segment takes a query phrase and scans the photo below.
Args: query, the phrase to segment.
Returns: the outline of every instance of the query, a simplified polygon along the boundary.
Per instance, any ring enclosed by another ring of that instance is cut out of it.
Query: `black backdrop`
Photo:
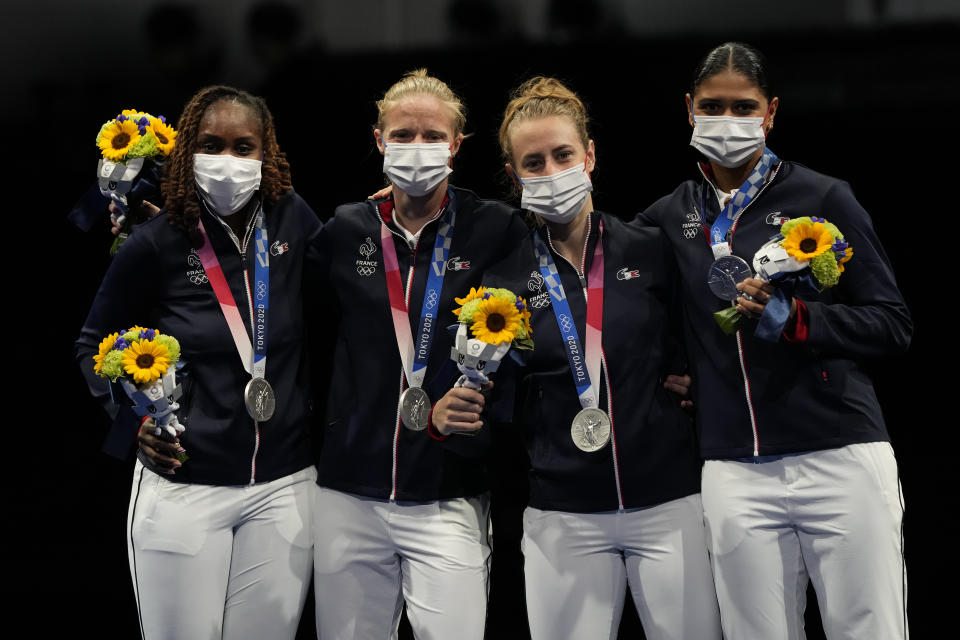
[[[4,585],[13,612],[37,627],[37,635],[85,629],[109,637],[135,637],[137,624],[126,561],[124,526],[132,462],[114,460],[98,452],[107,420],[88,398],[72,357],[72,344],[108,262],[106,226],[84,235],[64,219],[74,201],[91,183],[97,152],[92,142],[99,124],[122,108],[135,107],[174,118],[193,90],[220,79],[197,59],[182,78],[166,77],[160,89],[117,76],[106,83],[98,71],[10,88],[28,92],[25,111],[7,122],[8,158],[20,158],[7,174],[7,241],[17,268],[7,272],[17,297],[7,308],[12,422],[7,437],[6,555],[12,559]],[[954,616],[940,576],[956,574],[952,529],[947,519],[957,506],[951,472],[956,441],[949,390],[956,378],[950,367],[952,328],[947,309],[953,300],[952,225],[957,213],[952,168],[960,54],[957,24],[910,28],[806,33],[728,34],[756,44],[772,61],[772,87],[782,102],[769,144],[781,156],[848,180],[873,219],[914,315],[915,337],[908,355],[870,363],[899,460],[907,507],[905,531],[910,590],[911,627],[918,638],[945,631]],[[468,138],[458,156],[452,181],[488,197],[509,198],[495,135],[510,89],[532,74],[558,75],[588,102],[598,155],[594,198],[602,209],[629,217],[691,175],[693,168],[683,98],[694,63],[718,38],[633,39],[588,39],[556,47],[494,41],[451,49],[382,54],[332,55],[308,48],[286,62],[280,71],[250,89],[263,93],[275,114],[280,142],[292,162],[295,187],[324,219],[338,203],[361,199],[383,184],[371,133],[377,97],[404,72],[424,65],[460,93],[468,107]],[[511,540],[519,535],[515,512],[508,509],[499,518],[488,638],[525,637],[520,558]],[[31,170],[38,148],[53,149],[52,176]],[[628,604],[620,637],[640,637],[639,625]],[[308,604],[301,636],[312,637],[312,609]],[[60,122],[56,136],[45,134],[51,122]],[[815,618],[810,623],[810,638],[820,637]]]

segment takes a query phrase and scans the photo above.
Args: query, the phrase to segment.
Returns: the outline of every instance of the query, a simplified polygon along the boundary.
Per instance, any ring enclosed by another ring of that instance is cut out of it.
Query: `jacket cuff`
[[[797,307],[797,312],[794,318],[784,329],[782,333],[785,340],[789,342],[806,342],[809,332],[809,313],[808,309],[801,299],[796,299]]]
[[[434,426],[432,419],[433,410],[435,405],[431,407],[428,417],[427,431],[429,436],[433,439],[442,442],[447,440],[450,436],[439,433]]]

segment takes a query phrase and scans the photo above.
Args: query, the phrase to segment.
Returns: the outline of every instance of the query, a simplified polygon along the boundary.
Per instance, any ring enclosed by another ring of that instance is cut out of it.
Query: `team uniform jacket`
[[[313,461],[309,432],[311,407],[303,345],[302,277],[305,262],[315,262],[315,243],[321,228],[320,221],[305,202],[291,190],[265,211],[265,224],[270,244],[270,277],[267,368],[265,376],[276,392],[276,410],[271,419],[258,425],[249,417],[243,402],[243,391],[251,376],[245,370],[220,307],[197,254],[186,234],[170,225],[165,211],[136,228],[116,255],[100,287],[76,345],[77,358],[92,393],[112,412],[108,383],[93,373],[93,358],[101,340],[110,333],[137,325],[154,328],[179,340],[183,367],[177,372],[183,391],[177,415],[187,429],[180,438],[189,458],[173,475],[163,474],[170,481],[217,485],[244,485],[274,480],[310,466]],[[247,262],[252,280],[255,261],[255,243],[251,238],[244,258],[221,223],[204,210],[202,220],[249,335],[250,313],[242,262]],[[120,403],[128,403],[124,392],[114,387]],[[149,468],[149,461],[141,454],[141,461]],[[132,410],[123,405],[121,415]]]
[[[565,341],[552,307],[551,295],[539,271],[532,235],[538,232],[549,247],[546,227],[530,232],[519,249],[488,273],[484,284],[507,288],[526,299],[531,313],[534,347],[520,368],[503,367],[495,376],[494,418],[508,421],[512,412],[514,425],[501,427],[508,437],[525,438],[531,463],[529,505],[539,509],[587,513],[652,506],[699,492],[700,466],[691,421],[680,408],[677,398],[662,387],[663,375],[676,366],[677,341],[671,332],[671,307],[674,303],[677,272],[670,248],[657,228],[631,226],[607,214],[592,213],[584,263],[576,267],[550,248],[584,349],[587,305],[578,271],[588,274],[603,220],[604,277],[602,342],[604,361],[602,381],[590,380],[595,385],[600,384],[600,405],[612,419],[611,443],[591,454],[576,448],[569,429],[581,408],[566,352]],[[511,375],[517,376],[516,394],[513,398]]]
[[[731,228],[731,251],[751,264],[753,255],[788,219],[805,216],[820,216],[837,225],[853,249],[853,259],[846,264],[838,285],[813,296],[801,296],[798,323],[775,343],[754,338],[755,321],[749,319],[735,336],[724,334],[711,315],[729,304],[713,296],[706,283],[713,258],[707,230],[720,211],[714,187],[708,179],[686,181],[638,217],[638,222],[658,225],[672,243],[683,278],[682,288],[686,314],[685,326],[704,458],[737,458],[805,452],[889,439],[873,386],[859,359],[903,352],[908,347],[913,325],[887,258],[867,214],[854,197],[848,184],[791,162],[782,162],[752,202],[741,213]]]
[[[340,324],[336,342],[326,427],[318,468],[318,485],[364,496],[402,501],[426,501],[477,495],[487,489],[483,458],[490,442],[486,428],[477,436],[454,436],[440,442],[426,431],[414,432],[400,424],[398,409],[399,396],[406,386],[388,298],[380,233],[382,221],[393,232],[400,272],[405,290],[409,288],[409,319],[415,346],[420,345],[419,323],[437,230],[443,215],[425,225],[415,246],[410,246],[392,218],[391,199],[353,203],[338,207],[333,218],[324,227],[321,246],[328,261],[327,277],[339,307]],[[454,298],[466,295],[472,287],[478,287],[484,270],[510,252],[526,231],[521,218],[505,204],[479,199],[474,193],[451,187],[450,206],[456,207],[456,218],[442,289],[437,295],[435,327],[423,388],[434,403],[450,390],[460,373],[451,359],[453,336],[446,328],[456,322]]]

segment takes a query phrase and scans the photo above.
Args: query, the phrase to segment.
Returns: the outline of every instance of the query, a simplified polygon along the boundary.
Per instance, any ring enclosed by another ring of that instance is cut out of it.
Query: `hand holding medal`
[[[752,258],[757,280],[774,285],[764,285],[761,290],[767,297],[762,299],[752,296],[761,307],[759,323],[755,331],[756,337],[776,342],[793,312],[793,296],[798,293],[814,293],[836,285],[844,268],[844,264],[852,258],[853,251],[837,227],[823,218],[803,217],[787,221],[781,226],[780,233],[762,246]],[[738,329],[744,314],[735,307],[713,314],[725,333],[733,333]],[[739,285],[742,291],[758,290],[750,282]]]

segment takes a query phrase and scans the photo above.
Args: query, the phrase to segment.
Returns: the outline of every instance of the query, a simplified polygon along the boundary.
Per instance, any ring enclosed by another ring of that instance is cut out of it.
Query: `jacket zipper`
[[[753,442],[753,457],[759,456],[759,437],[755,411],[753,404],[750,382],[747,370],[742,338],[742,329],[736,332],[738,356],[739,362],[744,382],[744,392],[750,420]],[[733,221],[730,230],[730,249],[732,253],[734,236],[740,219],[745,212],[759,197],[774,180],[782,165],[778,164],[770,177],[746,206],[738,212]],[[700,170],[705,179],[709,181],[701,166]],[[708,244],[710,241],[708,232],[707,237]]]
[[[223,226],[240,254],[244,277],[244,281],[250,315],[251,337],[255,334],[253,306],[246,253],[254,226],[255,218],[251,216],[242,244],[229,226],[218,216],[214,216]],[[251,469],[249,485],[253,486],[256,482],[256,465],[261,439],[258,421],[254,420],[254,448],[251,458]]]
[[[601,362],[602,370],[607,382],[608,415],[611,425],[611,439],[613,466],[618,499],[619,511],[624,509],[621,480],[619,468],[618,453],[615,435],[612,402],[612,390],[605,355],[601,344]],[[547,236],[550,249],[574,269],[579,278],[585,300],[588,298],[585,268],[589,239],[591,234],[592,224],[591,214],[588,214],[587,226],[588,230],[584,241],[580,269],[575,266],[554,248],[549,228],[547,228]],[[599,389],[600,381],[592,381]]]

